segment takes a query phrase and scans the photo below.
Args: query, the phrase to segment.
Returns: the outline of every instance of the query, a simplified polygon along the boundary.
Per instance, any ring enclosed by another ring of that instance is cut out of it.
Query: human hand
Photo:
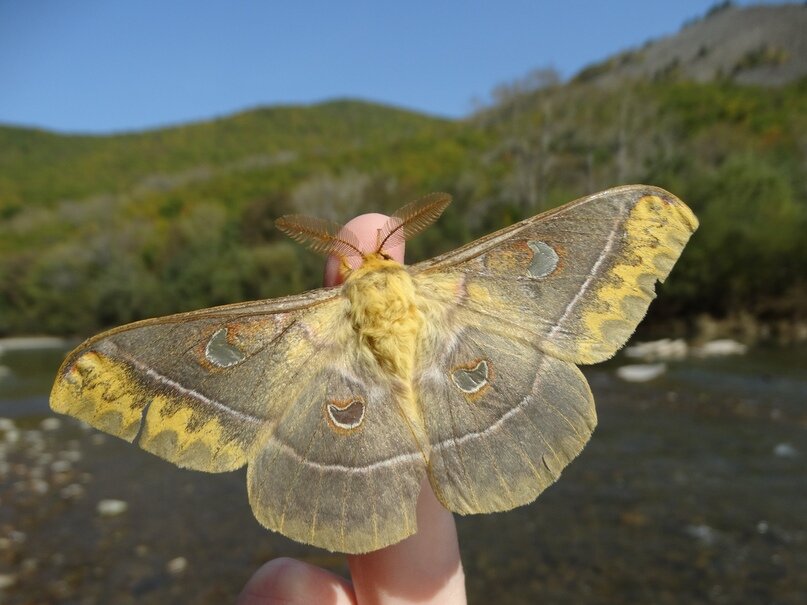
[[[425,604],[462,605],[466,603],[464,577],[453,515],[438,502],[428,481],[424,479],[417,504],[417,533],[394,545],[364,555],[348,555],[348,561],[352,582],[324,569],[291,558],[277,558],[263,565],[250,579],[238,599],[237,605],[402,605],[412,603]],[[352,220],[345,225],[354,232],[362,243],[375,243],[376,234],[388,217],[378,214],[366,214]],[[324,285],[335,285],[340,282],[338,260],[331,256],[326,264]],[[403,262],[404,249],[402,245],[387,251],[396,261]]]

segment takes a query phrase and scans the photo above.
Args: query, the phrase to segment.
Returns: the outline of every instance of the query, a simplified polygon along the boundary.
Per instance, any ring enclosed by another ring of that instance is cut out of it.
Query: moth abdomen
[[[344,290],[350,304],[349,313],[351,323],[361,346],[366,347],[383,370],[407,382],[411,379],[415,358],[417,340],[423,323],[423,318],[416,303],[417,297],[411,277],[400,263],[385,259],[378,255],[371,255],[360,268],[351,272],[345,283]]]

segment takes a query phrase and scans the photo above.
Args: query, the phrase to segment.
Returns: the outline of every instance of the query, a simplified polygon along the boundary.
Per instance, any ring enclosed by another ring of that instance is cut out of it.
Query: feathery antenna
[[[352,256],[363,256],[357,236],[351,231],[332,221],[301,215],[286,215],[279,218],[275,221],[276,227],[295,241],[306,245],[315,252],[326,255],[334,255],[342,259]]]
[[[451,196],[446,193],[431,193],[398,209],[388,220],[379,232],[377,247],[376,251],[381,251],[384,247],[391,248],[410,239],[431,225],[444,211],[451,201]]]

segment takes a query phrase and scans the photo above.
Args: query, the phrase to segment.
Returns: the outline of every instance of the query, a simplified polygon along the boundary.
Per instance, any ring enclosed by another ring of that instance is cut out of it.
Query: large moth
[[[247,465],[248,494],[254,514],[263,525],[296,540],[332,550],[358,554],[398,542],[416,531],[415,504],[423,476],[427,476],[438,499],[447,509],[462,514],[508,510],[533,501],[583,448],[597,422],[589,386],[576,364],[593,364],[611,357],[631,335],[654,296],[655,282],[664,281],[698,222],[686,204],[662,189],[638,185],[619,187],[595,194],[510,226],[439,257],[407,267],[391,259],[385,250],[433,222],[450,200],[446,194],[433,194],[394,213],[371,249],[362,249],[354,236],[315,219],[281,219],[280,228],[343,261],[344,285],[277,299],[241,303],[133,323],[90,338],[66,357],[50,395],[53,410],[73,415],[182,467],[211,472],[229,471]]]

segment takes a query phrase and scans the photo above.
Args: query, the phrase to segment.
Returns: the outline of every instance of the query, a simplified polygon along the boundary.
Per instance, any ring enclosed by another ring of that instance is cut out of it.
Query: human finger
[[[326,570],[298,560],[283,557],[269,561],[256,571],[247,583],[237,600],[237,605],[309,605],[313,604],[332,605],[357,605],[350,582],[343,578]]]
[[[418,532],[399,543],[370,553],[348,557],[357,602],[363,605],[385,605],[413,603],[450,605],[466,603],[464,577],[453,515],[438,502],[428,481],[424,479],[418,500],[417,511]],[[376,241],[378,229],[382,228],[388,217],[378,214],[365,214],[352,220],[344,226],[354,232],[366,248],[372,248]],[[331,257],[326,267],[325,285],[334,285],[340,282],[338,259]],[[385,251],[397,261],[403,262],[404,246],[402,242],[398,247]]]

